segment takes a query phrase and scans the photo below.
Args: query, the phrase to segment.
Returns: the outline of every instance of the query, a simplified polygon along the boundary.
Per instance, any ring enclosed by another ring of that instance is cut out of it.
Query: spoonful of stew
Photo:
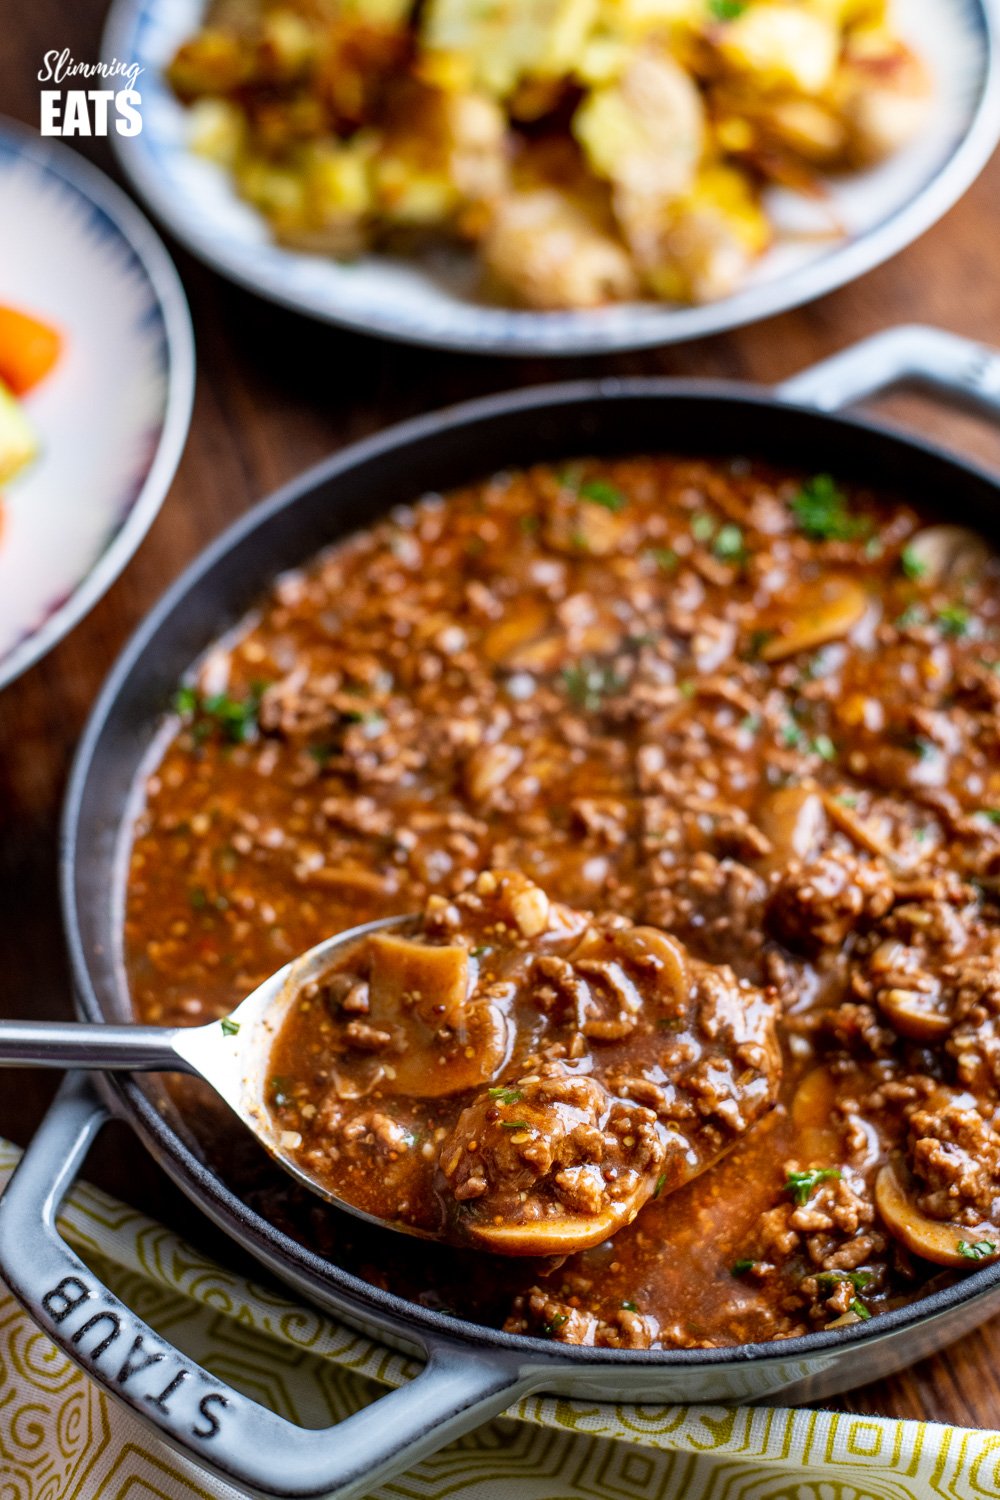
[[[422,913],[359,926],[322,943],[269,978],[228,1017],[192,1029],[15,1022],[0,1025],[0,1061],[17,1064],[196,1073],[208,1082],[284,1168],[311,1190],[360,1217],[397,1230],[508,1255],[562,1255],[596,1245],[630,1222],[650,1199],[674,1191],[723,1156],[774,1105],[780,1076],[774,998],[722,967],[697,961],[673,936],[615,915],[594,917],[551,901],[542,889],[517,872],[496,870],[453,898],[431,897]]]

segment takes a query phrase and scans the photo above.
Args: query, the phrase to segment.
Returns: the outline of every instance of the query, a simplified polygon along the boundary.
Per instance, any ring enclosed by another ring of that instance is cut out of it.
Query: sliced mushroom
[[[554,625],[551,613],[537,600],[526,600],[487,630],[482,642],[483,651],[490,661],[508,671],[550,672],[581,656],[601,656],[620,648],[623,636],[622,626],[610,611],[575,623],[571,629]],[[602,549],[595,528],[605,537],[604,530],[609,513],[597,506],[573,501],[579,513],[571,522],[573,535],[585,552],[598,554]],[[612,515],[609,520],[618,528],[618,518]],[[551,522],[555,530],[562,524],[560,520]]]
[[[898,852],[891,842],[882,838],[870,824],[858,815],[856,811],[835,796],[823,793],[823,804],[832,822],[860,848],[867,852],[894,862]]]
[[[647,925],[621,929],[589,928],[579,943],[569,955],[569,961],[575,965],[598,962],[606,957],[609,951],[616,960],[625,962],[643,974],[642,990],[645,997],[665,997],[682,1000],[687,998],[690,985],[684,949],[675,939],[659,929]]]
[[[793,860],[809,861],[819,850],[827,826],[823,799],[814,787],[794,784],[775,789],[768,793],[756,814],[756,824],[772,846],[761,861],[763,869],[780,869]]]
[[[492,663],[513,670],[521,669],[520,653],[543,636],[550,627],[551,618],[549,609],[539,601],[531,598],[518,599],[516,608],[510,610],[486,631],[481,643],[482,652]]]
[[[508,1050],[508,1022],[498,1006],[481,1001],[470,1004],[472,965],[468,949],[457,946],[434,946],[383,932],[369,939],[369,1022],[392,1036],[392,1048],[379,1053],[385,1072],[379,1086],[387,1093],[407,1094],[418,1098],[438,1097],[476,1087],[493,1079]]]
[[[940,982],[925,966],[926,956],[892,937],[879,942],[868,960],[868,973],[875,990],[875,999],[880,1011],[899,1035],[921,1043],[933,1043],[942,1040],[951,1029],[954,1021]],[[899,907],[900,913],[912,911],[917,922],[924,914],[921,908]]]
[[[830,575],[816,581],[802,584],[794,591],[779,620],[764,618],[760,621],[761,628],[772,632],[765,641],[759,653],[764,662],[777,662],[796,654],[848,636],[864,617],[869,607],[869,596],[857,581],[842,575]]]
[[[920,529],[909,541],[906,548],[907,558],[912,560],[922,581],[931,586],[943,583],[960,583],[977,577],[990,559],[991,551],[983,537],[968,528],[950,524],[940,524]]]
[[[508,1256],[554,1256],[571,1254],[600,1245],[612,1235],[631,1222],[655,1191],[655,1179],[639,1185],[631,1198],[598,1215],[565,1214],[557,1218],[520,1223],[476,1224],[469,1227],[470,1236],[483,1248]]]
[[[930,1218],[917,1207],[912,1195],[912,1182],[901,1163],[896,1161],[884,1165],[876,1178],[875,1199],[877,1208],[887,1229],[913,1253],[934,1263],[967,1271],[1000,1259],[1000,1226],[984,1222],[971,1227]],[[994,1248],[984,1253],[974,1249],[971,1255],[968,1249],[984,1241]]]
[[[791,1108],[792,1120],[795,1127],[795,1152],[803,1161],[830,1162],[840,1159],[842,1148],[841,1132],[834,1120],[837,1093],[835,1081],[828,1069],[821,1066],[810,1071],[796,1089]]]
[[[478,746],[470,755],[463,769],[463,780],[466,792],[473,803],[478,804],[487,800],[502,787],[508,778],[521,764],[524,758],[524,750],[519,746],[501,740],[493,743]]]
[[[950,1032],[953,1022],[951,1015],[940,1008],[938,993],[927,994],[915,989],[895,987],[878,993],[877,998],[878,1007],[895,1031],[900,1035],[917,1042],[928,1043],[939,1041]]]
[[[468,949],[462,946],[433,945],[390,933],[377,933],[370,940],[370,1016],[375,1021],[395,1021],[404,1009],[413,1011],[427,1027],[455,1026],[461,1022],[471,988],[470,958]]]
[[[554,670],[582,656],[602,656],[619,648],[622,640],[622,629],[617,623],[594,620],[574,630],[571,634],[564,629],[555,630],[520,648],[509,664],[517,670],[540,673]]]

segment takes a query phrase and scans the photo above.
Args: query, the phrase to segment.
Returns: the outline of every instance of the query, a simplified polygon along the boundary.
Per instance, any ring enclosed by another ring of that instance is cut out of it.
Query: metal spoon
[[[354,927],[318,944],[270,976],[227,1017],[196,1027],[178,1027],[22,1021],[0,1021],[0,1065],[82,1069],[101,1071],[178,1072],[201,1076],[234,1112],[278,1163],[305,1187],[367,1222],[424,1238],[434,1238],[418,1228],[372,1215],[341,1198],[304,1171],[281,1146],[281,1131],[275,1126],[265,1101],[269,1057],[276,1038],[291,1005],[309,980],[324,972],[341,950],[373,932],[414,926],[418,919],[412,916],[397,916]]]

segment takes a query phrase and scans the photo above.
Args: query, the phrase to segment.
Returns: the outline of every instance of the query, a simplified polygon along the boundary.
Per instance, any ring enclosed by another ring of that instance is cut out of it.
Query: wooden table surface
[[[262,303],[232,287],[170,244],[189,298],[198,348],[198,384],[192,426],[180,468],[158,519],[125,574],[71,636],[0,696],[0,1013],[66,1019],[72,1011],[57,897],[56,860],[59,811],[70,760],[91,703],[122,644],[169,582],[208,541],[269,491],[332,450],[400,418],[479,394],[581,375],[655,373],[775,381],[891,323],[925,321],[1000,345],[1000,282],[995,259],[1000,236],[1000,155],[946,220],[892,262],[820,302],[734,334],[676,348],[588,360],[500,360],[411,349],[328,329]],[[1000,1428],[1000,1318],[943,1353],[879,1385],[860,1388],[842,1401],[850,1409]],[[38,127],[38,68],[47,49],[68,46],[77,59],[95,59],[107,0],[31,0],[31,5],[7,5],[0,34],[0,109]],[[233,1264],[234,1251],[153,1165],[124,1126],[113,1126],[88,1162],[88,1176]],[[880,404],[885,414],[1000,468],[1000,430],[916,394],[896,395]],[[0,1134],[27,1143],[53,1092],[54,1074],[6,1073],[0,1092]],[[83,152],[115,176],[105,141],[83,141]],[[2,221],[0,217],[0,290],[2,286]]]

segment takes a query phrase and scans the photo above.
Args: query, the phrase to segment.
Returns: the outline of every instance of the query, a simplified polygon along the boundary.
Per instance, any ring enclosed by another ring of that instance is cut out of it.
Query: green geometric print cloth
[[[935,1500],[1000,1498],[1000,1432],[805,1410],[600,1404],[534,1396],[378,1489],[377,1500]],[[217,1266],[157,1224],[82,1183],[65,1206],[62,1231],[119,1297],[210,1371],[286,1417],[308,1426],[328,1425],[412,1375],[415,1366],[403,1356],[380,1347],[327,1316]],[[37,1329],[0,1284],[0,1500],[236,1500],[236,1490],[182,1459],[120,1405],[113,1403]],[[15,1148],[0,1141],[0,1189],[19,1158]]]

